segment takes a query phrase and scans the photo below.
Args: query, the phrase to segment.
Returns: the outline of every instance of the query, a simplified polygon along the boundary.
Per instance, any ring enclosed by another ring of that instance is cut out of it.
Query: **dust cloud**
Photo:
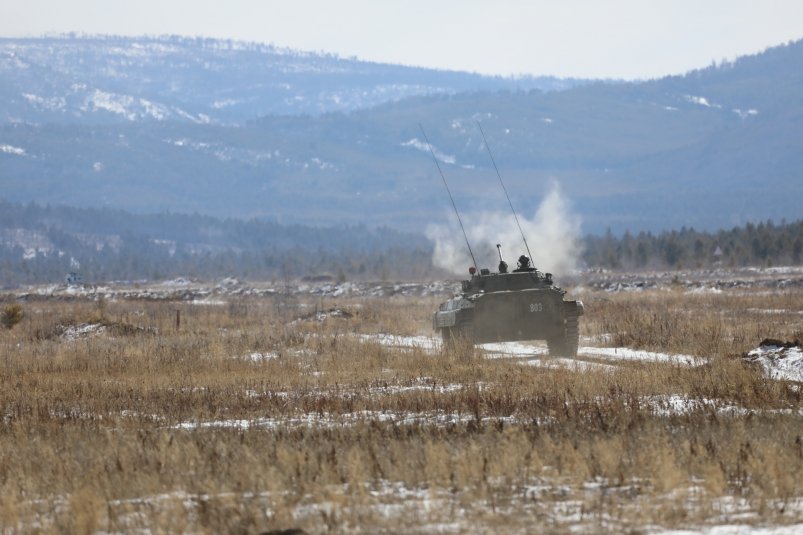
[[[581,219],[571,212],[568,201],[563,195],[557,182],[553,182],[547,194],[531,219],[520,213],[518,217],[533,257],[533,264],[541,271],[554,273],[558,275],[572,272],[578,268],[582,249],[580,234]],[[503,257],[511,269],[515,269],[518,257],[527,252],[512,213],[481,213],[477,214],[461,214],[468,238],[475,255],[478,268],[488,267],[495,272],[499,261],[495,244],[501,243]],[[426,230],[427,237],[435,243],[433,264],[456,275],[467,276],[472,262],[456,218],[452,213],[450,224],[432,224]]]

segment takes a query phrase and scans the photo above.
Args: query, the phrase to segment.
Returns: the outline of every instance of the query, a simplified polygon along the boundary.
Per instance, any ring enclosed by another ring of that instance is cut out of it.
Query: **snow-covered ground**
[[[706,359],[689,355],[673,354],[632,349],[624,347],[579,347],[578,352],[578,359],[573,359],[550,357],[546,346],[542,344],[535,344],[524,342],[483,343],[478,346],[485,354],[486,358],[504,358],[519,359],[524,363],[530,365],[553,367],[561,365],[572,367],[613,369],[611,365],[598,362],[603,359],[613,365],[625,362],[653,362],[670,363],[687,366],[698,366],[705,363]],[[361,340],[375,342],[389,347],[405,349],[422,349],[432,352],[441,350],[441,341],[434,337],[421,335],[415,336],[405,336],[386,334],[361,334],[356,336]]]
[[[32,285],[13,292],[14,298],[23,299],[30,295],[45,296],[52,298],[75,297],[116,299],[179,300],[205,304],[214,295],[214,304],[225,304],[228,297],[262,297],[280,295],[326,297],[335,298],[362,297],[421,296],[450,296],[459,285],[456,281],[412,282],[381,282],[349,281],[338,283],[327,280],[321,281],[298,281],[278,283],[250,283],[228,277],[215,282],[192,280],[184,276],[169,280],[152,282],[144,281],[118,281],[101,284],[50,284]],[[0,240],[12,240],[0,231]]]
[[[614,361],[632,361],[672,363],[690,366],[698,366],[705,363],[706,359],[688,355],[676,354],[671,354],[632,349],[624,347],[581,347],[578,351],[578,356],[591,357]]]
[[[165,281],[118,281],[100,285],[84,284],[71,287],[63,284],[32,285],[13,292],[16,298],[23,298],[27,295],[44,295],[55,298],[66,296],[145,299],[160,300],[164,299],[194,301],[213,295],[220,299],[230,296],[247,297],[261,297],[275,295],[289,295],[340,298],[355,297],[428,296],[449,297],[461,287],[458,280],[444,280],[427,282],[353,281],[336,282],[333,277],[324,276],[316,280],[302,280],[277,283],[265,282],[249,282],[228,278],[217,281],[202,281],[181,277]],[[602,270],[589,270],[562,277],[559,284],[570,289],[570,295],[580,296],[591,291],[603,291],[608,293],[682,290],[691,295],[713,297],[733,292],[748,292],[788,290],[803,287],[803,266],[782,266],[770,268],[717,269],[634,273],[621,273]],[[40,243],[32,231],[16,230],[0,231],[0,241],[43,254],[53,254],[57,252],[49,241]],[[83,237],[101,247],[119,248],[119,236]]]
[[[648,396],[640,399],[639,402],[644,404],[656,415],[666,417],[684,415],[702,409],[707,409],[724,416],[739,416],[751,412],[743,407],[723,402],[720,400],[703,398],[701,399],[696,399],[681,395],[672,395]]]
[[[177,424],[172,428],[188,430],[200,428],[222,428],[245,429],[255,428],[270,429],[283,429],[305,427],[323,428],[328,429],[340,427],[348,427],[367,422],[376,422],[391,423],[395,425],[421,425],[446,426],[474,421],[476,417],[470,413],[445,412],[441,411],[419,412],[373,411],[358,411],[351,413],[332,414],[328,413],[311,413],[283,418],[232,419],[208,421],[188,421]],[[521,423],[514,417],[482,417],[483,422]],[[532,418],[528,418],[527,422],[532,422]]]
[[[765,511],[782,511],[790,515],[799,515],[803,508],[803,499],[795,497],[779,500],[752,501],[732,496],[709,498],[703,489],[696,485],[654,495],[642,480],[616,482],[594,477],[580,483],[558,478],[530,475],[513,483],[489,478],[488,487],[497,496],[496,500],[477,499],[459,488],[439,488],[429,485],[415,486],[405,482],[380,479],[354,488],[353,484],[327,485],[314,494],[307,493],[286,501],[287,491],[197,492],[178,490],[108,501],[108,512],[114,514],[118,527],[130,526],[132,532],[151,533],[142,525],[154,510],[184,511],[189,519],[196,520],[201,511],[218,503],[258,503],[268,517],[274,517],[278,504],[287,507],[285,526],[318,525],[321,518],[371,518],[376,532],[450,533],[601,533],[631,532],[667,535],[791,535],[803,532],[803,523],[765,526],[759,523]],[[685,521],[682,528],[666,528],[658,524],[636,525],[643,516],[644,508],[656,503],[677,504],[684,503],[684,509],[706,519],[704,523]],[[51,510],[37,516],[37,527],[48,528],[53,512],[68,510],[68,496],[55,496],[48,502]],[[596,505],[613,500],[619,504],[615,513],[594,511]],[[20,510],[37,510],[39,502],[22,500],[15,503]],[[347,499],[356,494],[359,500]]]
[[[692,295],[717,295],[725,291],[753,291],[761,289],[773,290],[803,287],[803,266],[779,266],[763,268],[721,268],[690,270],[629,272],[616,272],[600,269],[582,271],[562,278],[561,283],[574,286],[572,294],[581,294],[591,289],[605,291],[610,293],[656,291],[675,289],[681,289]]]
[[[219,419],[209,420],[186,420],[170,427],[174,429],[188,430],[212,428],[223,429],[282,429],[311,428],[330,429],[351,427],[361,424],[377,422],[400,426],[410,425],[443,427],[476,421],[476,416],[471,412],[371,410],[338,413],[318,412],[298,413],[268,417]],[[350,400],[360,397],[376,401],[381,398],[419,392],[440,394],[472,390],[482,391],[499,386],[481,383],[467,384],[427,383],[427,378],[421,378],[413,385],[400,385],[376,386],[366,389],[352,389],[341,387],[334,389],[324,388],[305,391],[261,391],[249,390],[245,393],[252,398],[266,397],[298,402],[304,399],[331,398]],[[634,410],[645,410],[658,417],[666,418],[691,414],[701,411],[721,417],[741,417],[751,414],[782,414],[803,416],[803,409],[751,409],[717,399],[701,398],[685,395],[645,395],[626,402]],[[482,423],[526,424],[534,422],[532,416],[513,415],[483,416]],[[551,418],[538,418],[539,425],[550,425],[555,421]],[[582,367],[585,363],[579,361],[561,365]],[[132,413],[123,416],[142,418],[140,414]],[[155,421],[161,420],[158,416],[146,416]],[[93,414],[84,414],[84,418],[94,418]]]
[[[407,336],[379,333],[381,334],[358,334],[357,338],[366,342],[374,342],[384,346],[409,349],[440,350],[441,346],[441,341],[433,337],[420,335],[418,336]]]

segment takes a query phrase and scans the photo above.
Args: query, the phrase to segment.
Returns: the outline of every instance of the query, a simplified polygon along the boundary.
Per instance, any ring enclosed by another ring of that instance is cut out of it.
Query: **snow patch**
[[[66,105],[66,99],[63,97],[44,97],[29,93],[23,93],[22,96],[25,100],[36,108],[51,111],[55,111],[64,109]]]
[[[741,118],[743,119],[751,116],[755,116],[758,115],[758,110],[756,109],[751,108],[746,110],[742,110],[738,108],[731,110]]]
[[[197,117],[177,107],[173,107],[173,111],[179,116],[189,120],[197,124],[211,124],[211,119],[208,115],[200,113]]]
[[[480,346],[486,353],[489,358],[519,357],[524,356],[530,357],[540,355],[547,355],[549,351],[544,347],[537,347],[521,342],[500,342],[498,343],[491,343],[481,344]]]
[[[82,111],[103,110],[125,117],[128,121],[134,121],[143,118],[150,117],[157,120],[165,120],[170,114],[169,110],[165,107],[142,98],[136,98],[129,95],[125,95],[107,92],[96,89],[89,97],[82,107]]]
[[[384,346],[402,348],[433,350],[440,349],[442,343],[438,339],[428,336],[406,336],[378,333],[380,334],[361,334],[357,335],[358,339],[367,342],[374,342]]]
[[[337,168],[334,164],[324,161],[317,157],[313,157],[309,163],[305,163],[303,167],[307,168],[311,165],[315,166],[321,170],[333,170]]]
[[[201,299],[194,299],[188,302],[189,304],[199,306],[222,306],[228,304],[227,301],[222,300],[218,299],[206,298]]]
[[[718,104],[712,103],[706,98],[701,96],[687,95],[686,94],[685,99],[690,102],[704,107],[715,108],[720,109],[723,107]]]
[[[9,154],[19,156],[26,156],[26,151],[22,148],[17,147],[10,145],[4,144],[0,146],[0,153]]]
[[[436,158],[442,162],[448,164],[456,164],[456,156],[444,154],[433,145],[429,145],[425,142],[421,141],[417,138],[412,138],[411,140],[401,143],[401,147],[412,147],[424,152],[430,152],[430,147]]]
[[[803,310],[779,309],[766,309],[752,308],[748,308],[744,310],[747,312],[759,314],[770,314],[774,315],[785,314],[794,314],[803,315]]]
[[[610,371],[616,369],[616,365],[605,364],[561,357],[542,359],[531,359],[526,361],[526,365],[550,369],[563,368],[575,371],[579,371],[583,372],[595,370],[605,370]]]
[[[578,355],[589,356],[608,360],[625,361],[634,361],[653,362],[672,363],[693,366],[698,366],[706,363],[705,359],[689,355],[675,354],[670,354],[640,350],[636,350],[623,347],[606,348],[590,347],[581,347],[578,351]]]
[[[243,102],[243,99],[233,99],[227,98],[229,99],[223,99],[212,102],[211,107],[215,109],[223,109],[229,107],[234,106]]]
[[[188,279],[183,277],[179,277],[174,279],[164,281],[160,283],[161,286],[176,287],[184,287],[188,286],[193,282]]]
[[[239,429],[243,430],[257,428],[265,429],[314,428],[332,429],[336,428],[351,427],[361,423],[374,422],[388,423],[394,425],[425,425],[441,427],[466,423],[477,420],[473,414],[441,411],[427,411],[423,412],[405,411],[374,411],[366,410],[348,413],[332,414],[327,412],[302,414],[298,416],[282,418],[226,419],[228,420],[192,421],[182,422],[172,427],[173,429],[192,430],[202,428],[218,428]],[[517,419],[510,417],[482,417],[482,422],[496,422],[517,423]]]
[[[252,353],[239,357],[244,360],[256,363],[265,361],[277,359],[281,356],[276,352],[252,352]]]
[[[686,292],[688,294],[709,295],[712,294],[722,294],[723,290],[715,287],[705,286],[700,286],[691,289]]]
[[[106,329],[104,325],[99,323],[84,323],[77,325],[69,326],[65,327],[60,336],[62,340],[70,342],[83,338],[103,333]]]
[[[685,396],[676,394],[664,395],[649,396],[641,399],[650,409],[655,415],[664,417],[675,416],[682,416],[706,408],[713,410],[720,414],[733,416],[746,414],[749,412],[742,407],[725,403],[720,400],[703,398],[699,399],[689,398]]]
[[[96,89],[90,98],[89,102],[94,109],[99,109],[108,111],[123,116],[127,119],[132,121],[137,119],[137,114],[128,109],[134,104],[134,98],[126,95],[119,95],[102,91]]]

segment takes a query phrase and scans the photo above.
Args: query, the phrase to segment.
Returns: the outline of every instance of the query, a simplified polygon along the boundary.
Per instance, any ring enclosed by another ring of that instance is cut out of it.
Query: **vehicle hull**
[[[529,285],[535,287],[525,288],[519,287],[526,280],[521,277],[509,277],[505,280],[504,275],[490,275],[496,279],[467,281],[463,288],[468,290],[444,303],[433,315],[433,328],[441,333],[445,344],[450,345],[457,339],[463,339],[476,343],[534,340],[546,340],[553,354],[564,356],[575,356],[579,340],[578,319],[583,313],[583,304],[578,301],[563,301],[564,292],[556,287],[540,283],[537,279]],[[497,289],[506,285],[516,288],[511,290]],[[471,292],[473,288],[484,287],[481,291]]]

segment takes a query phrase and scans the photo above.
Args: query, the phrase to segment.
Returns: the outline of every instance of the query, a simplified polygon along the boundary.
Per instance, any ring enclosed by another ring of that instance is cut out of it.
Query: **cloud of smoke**
[[[553,181],[547,194],[531,219],[518,213],[519,221],[533,257],[533,263],[540,271],[551,272],[558,275],[571,272],[578,268],[582,249],[580,235],[581,218],[571,212],[568,202],[562,194],[558,183]],[[479,268],[487,267],[495,271],[498,263],[496,244],[502,244],[503,257],[511,269],[515,269],[517,257],[527,253],[513,215],[509,213],[481,213],[474,215],[461,215]],[[473,264],[454,214],[450,225],[430,225],[426,231],[426,236],[435,243],[433,264],[457,275],[467,275],[467,268]]]

